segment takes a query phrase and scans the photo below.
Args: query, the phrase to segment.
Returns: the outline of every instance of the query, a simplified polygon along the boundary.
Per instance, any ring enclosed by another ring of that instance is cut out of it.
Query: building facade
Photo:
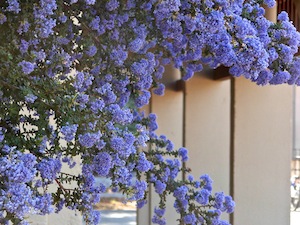
[[[214,181],[214,192],[223,191],[233,197],[236,203],[236,210],[232,215],[223,217],[235,225],[288,225],[290,216],[290,171],[293,143],[293,119],[294,111],[293,102],[294,90],[292,86],[285,85],[261,87],[243,78],[230,78],[225,68],[216,71],[204,70],[185,83],[180,82],[181,76],[178,70],[169,67],[166,71],[164,82],[167,88],[164,96],[153,96],[149,105],[145,109],[146,113],[153,112],[157,114],[159,127],[158,133],[167,135],[174,143],[177,148],[183,146],[189,149],[189,160],[185,165],[192,169],[192,174],[196,177],[208,173]],[[32,219],[34,225],[59,224],[82,224],[81,218],[72,211],[65,210],[61,214],[41,217],[36,217]],[[154,193],[154,188],[150,187],[148,204],[137,212],[137,225],[152,225],[151,220],[154,208],[158,203],[158,199]],[[299,17],[297,9],[297,1],[279,0],[277,8],[267,9],[267,15],[270,20],[276,20],[277,12],[283,10],[290,11],[292,18],[297,18],[294,24],[298,26]],[[173,208],[173,198],[169,197],[166,215],[168,225],[177,224],[177,214]],[[298,155],[298,146],[294,145],[294,154]],[[185,179],[185,175],[181,174],[180,179]]]

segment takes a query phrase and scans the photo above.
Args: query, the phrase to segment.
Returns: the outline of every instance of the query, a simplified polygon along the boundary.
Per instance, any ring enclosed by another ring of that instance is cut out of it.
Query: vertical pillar
[[[229,194],[230,150],[230,141],[229,143],[230,131],[230,80],[212,80],[210,74],[201,73],[194,76],[191,81],[188,81],[186,85],[186,145],[189,151],[190,158],[186,166],[192,169],[192,173],[196,178],[205,173],[209,174],[213,180],[213,192],[224,191],[224,193]]]
[[[181,79],[180,71],[170,66],[166,68],[162,82],[166,85],[166,88],[164,96],[158,96],[153,94],[150,105],[148,109],[151,112],[157,114],[158,129],[156,133],[159,135],[163,134],[167,136],[174,144],[175,148],[178,148],[182,146],[182,136],[183,114],[183,92],[174,90],[174,85],[176,81]],[[155,205],[157,207],[159,202],[158,195],[154,192],[154,187],[150,187],[149,195],[149,199],[148,206],[144,209],[139,210],[138,215],[138,224],[146,225],[151,224],[151,219],[153,215]],[[166,213],[165,215],[167,224],[177,224],[179,216],[176,212],[173,206],[174,202],[174,198],[171,196],[167,197]],[[182,177],[179,175],[178,180]]]
[[[273,22],[276,22],[277,20],[277,9],[278,3],[276,2],[274,7],[272,8],[265,8],[265,17],[269,20]]]
[[[276,225],[289,224],[290,196],[290,166],[292,143],[292,96],[292,87],[287,85],[271,86],[267,86],[261,87],[243,78],[239,78],[235,80],[234,93],[235,105],[234,150],[234,197],[237,206],[234,215],[234,224],[252,225],[253,224]]]
[[[147,225],[151,224],[151,189],[150,189],[147,195],[147,204],[142,207],[141,209],[137,209],[137,215],[136,219],[137,225]],[[142,108],[142,110],[147,116],[151,111],[151,103]]]
[[[233,87],[234,120],[233,147],[234,156],[233,161],[233,196],[237,205],[236,209],[232,218],[234,223],[246,225],[254,224],[275,225],[289,224],[290,196],[290,165],[292,145],[292,134],[293,94],[292,87],[286,85],[261,87],[243,78],[238,78],[232,83]],[[266,9],[266,17],[271,21],[275,22],[277,18],[277,6],[270,9]]]
[[[183,92],[181,91],[174,90],[174,88],[167,88],[172,87],[175,82],[181,79],[180,71],[171,66],[166,67],[163,83],[167,86],[164,96],[159,96],[153,95],[151,105],[152,112],[157,115],[157,121],[159,126],[156,134],[163,134],[167,136],[174,144],[175,148],[178,148],[182,146],[183,118]],[[166,220],[167,224],[177,224],[179,216],[176,212],[173,206],[174,202],[174,198],[170,195],[167,200]],[[152,208],[152,214],[153,212],[153,208],[158,205],[158,198],[156,193],[152,190],[151,202]],[[180,179],[181,175],[177,178]]]

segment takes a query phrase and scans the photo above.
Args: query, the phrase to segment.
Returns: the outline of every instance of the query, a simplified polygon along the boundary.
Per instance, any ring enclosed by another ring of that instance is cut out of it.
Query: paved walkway
[[[112,211],[108,210],[101,210],[101,220],[99,224],[100,225],[121,225],[119,224],[126,225],[136,225],[136,211],[132,210],[116,210]]]
[[[99,225],[121,225],[119,224],[126,225],[136,225],[136,211],[130,210],[118,210],[112,211],[108,210],[104,210],[102,211],[101,212],[101,221]],[[290,225],[300,225],[300,209],[296,210],[298,211],[291,211],[290,218]]]
[[[296,210],[298,211],[292,211],[290,215],[290,225],[300,225],[300,209]]]

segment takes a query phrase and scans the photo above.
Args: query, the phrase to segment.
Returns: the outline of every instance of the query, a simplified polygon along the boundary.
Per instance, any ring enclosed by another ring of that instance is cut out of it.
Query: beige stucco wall
[[[177,70],[173,70],[169,68],[167,71],[167,80],[164,81],[168,87],[164,96],[154,96],[146,111],[151,111],[157,114],[159,127],[158,134],[164,134],[173,141],[177,148],[185,144],[189,151],[189,160],[186,166],[192,169],[192,173],[197,180],[201,174],[208,173],[214,181],[214,191],[225,191],[229,195],[229,117],[230,107],[229,103],[230,99],[230,81],[215,81],[207,77],[202,74],[198,74],[186,83],[186,92],[184,100],[184,89],[175,91],[170,83],[180,79],[180,75]],[[139,225],[144,225],[151,224],[151,219],[154,206],[157,205],[157,195],[151,190],[149,204],[144,208],[138,211],[137,221]],[[174,199],[170,196],[166,214],[167,224],[179,224],[175,220],[179,217],[173,208]]]
[[[235,126],[234,149],[234,197],[237,206],[234,215],[234,224],[239,225],[251,225],[255,224],[272,225],[289,225],[290,189],[290,166],[292,143],[292,87],[285,85],[260,87],[243,78],[238,78],[235,82]]]
[[[209,174],[214,181],[213,187],[213,191],[223,191],[229,195],[229,181],[230,177],[229,173],[230,161],[229,149],[230,133],[230,80],[216,81],[201,74],[197,74],[191,81],[187,82],[186,107],[186,144],[189,151],[190,159],[187,164],[192,170],[196,179],[196,177],[205,173]]]
[[[215,81],[202,74],[198,74],[186,83],[186,94],[184,103],[184,92],[167,89],[164,96],[154,96],[146,111],[151,111],[157,113],[159,126],[158,133],[167,135],[174,143],[177,148],[185,143],[189,151],[190,158],[187,164],[192,170],[196,178],[204,173],[208,173],[214,181],[214,191],[224,191],[227,195],[233,190],[234,196],[237,206],[233,217],[235,225],[251,225],[255,224],[272,225],[289,225],[289,184],[292,137],[292,87],[284,85],[259,87],[247,80],[242,78],[235,79],[234,90],[234,98],[231,99],[231,84],[230,80]],[[82,225],[82,219],[72,211],[65,210],[60,214],[41,217],[36,217],[33,223],[34,225],[63,224]],[[137,220],[139,225],[150,225],[153,209],[158,200],[152,188],[149,195],[149,204],[138,212]],[[230,105],[233,100],[235,113],[234,122],[234,157],[230,162]],[[167,224],[177,224],[176,220],[178,216],[172,206],[174,201],[171,196],[168,203],[167,218]],[[170,70],[167,83],[180,78],[178,71]],[[230,171],[230,165],[234,165],[232,173]],[[230,187],[231,178],[234,185]]]
[[[32,225],[82,225],[83,223],[82,217],[79,212],[76,213],[75,211],[71,210],[65,208],[57,214],[55,213],[48,215],[41,216],[37,215],[35,215],[31,216],[28,220]]]
[[[176,81],[180,79],[180,75],[179,71],[173,68],[169,67],[165,73],[164,84],[169,88],[166,88],[164,96],[153,95],[149,106],[145,108],[145,111],[155,113],[157,116],[157,121],[159,126],[157,132],[158,135],[164,134],[173,142],[175,147],[178,148],[182,146],[182,139],[183,109],[183,94],[181,91],[177,91],[169,87],[174,85]],[[139,210],[137,218],[138,224],[152,224],[151,220],[153,215],[155,205],[158,206],[159,200],[157,195],[154,190],[154,186],[150,186],[150,191],[148,204],[143,209]],[[166,218],[167,224],[177,224],[176,220],[180,218],[173,207],[174,202],[174,198],[170,195],[167,199],[167,209],[165,214]],[[181,179],[180,174],[178,179]]]
[[[180,93],[169,90],[164,97],[154,97],[150,107],[153,112],[157,113],[160,126],[159,131],[166,134],[180,146],[180,142],[185,143],[189,151],[190,159],[187,164],[192,170],[195,177],[207,172],[214,181],[214,191],[223,191],[227,194],[232,193],[237,206],[235,212],[232,217],[234,225],[251,225],[256,224],[271,225],[289,225],[289,186],[292,139],[292,116],[293,100],[292,87],[285,85],[260,87],[244,78],[237,78],[233,84],[230,80],[215,81],[203,74],[196,74],[186,85],[185,105],[180,102],[184,100]],[[153,209],[153,204],[156,200],[152,192],[152,199],[146,209],[140,210],[138,218],[139,224],[150,224],[151,213]],[[181,106],[185,111],[185,124],[180,118],[182,111]],[[233,115],[231,115],[231,103],[234,107]],[[166,224],[178,224],[170,221]],[[170,212],[166,217],[171,218]],[[234,141],[230,147],[230,140]]]
[[[295,139],[294,142],[295,146],[293,146],[297,149],[300,149],[300,87],[296,87],[294,91],[295,91],[295,95],[294,93],[295,99],[295,104],[294,113],[295,125],[294,130],[295,134],[294,135]]]

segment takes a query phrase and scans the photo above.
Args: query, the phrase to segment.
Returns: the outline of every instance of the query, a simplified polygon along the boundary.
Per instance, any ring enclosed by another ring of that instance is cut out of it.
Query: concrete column
[[[195,178],[199,178],[199,176],[206,173],[210,175],[214,182],[213,185],[213,192],[222,191],[226,194],[229,194],[230,174],[230,80],[212,80],[210,74],[196,74],[191,80],[187,82],[186,91],[186,145],[189,151],[190,160],[187,163],[187,167],[191,168]],[[227,217],[223,219],[228,219]]]
[[[276,2],[274,7],[272,8],[265,7],[265,17],[269,20],[273,22],[276,22],[277,20],[277,2]]]
[[[294,146],[296,149],[300,149],[300,87],[295,87],[295,96],[294,115],[294,135],[295,139],[294,142]]]
[[[166,135],[174,144],[176,149],[182,146],[183,118],[183,92],[179,91],[173,90],[173,88],[169,88],[169,86],[173,87],[174,83],[181,78],[180,71],[170,66],[166,68],[163,81],[167,88],[164,96],[159,96],[153,95],[151,106],[152,112],[158,116],[157,120],[159,127],[157,133]],[[171,196],[167,198],[167,205],[166,216],[167,224],[177,224],[179,216],[176,212],[173,206],[174,202],[174,198]],[[152,207],[151,214],[153,212],[154,207],[158,205],[158,198],[156,193],[152,189],[151,203]]]
[[[177,80],[180,80],[180,72],[176,69],[170,66],[166,68],[164,75],[163,83],[167,86],[164,96],[158,96],[153,94],[149,108],[145,110],[157,114],[157,120],[159,127],[156,133],[159,135],[163,134],[174,143],[175,147],[178,148],[182,146],[182,136],[183,114],[183,92],[174,90],[174,85]],[[150,187],[149,200],[147,206],[140,210],[138,212],[137,220],[139,225],[143,224],[144,225],[152,224],[151,219],[153,215],[155,205],[157,207],[159,202],[158,195],[154,192],[154,187]],[[174,198],[171,196],[167,198],[167,208],[165,216],[166,218],[167,224],[177,224],[179,216],[173,207],[174,202]],[[182,177],[180,175],[179,179]]]
[[[235,101],[234,154],[234,169],[233,173],[234,185],[234,197],[237,206],[234,215],[233,220],[235,225],[251,225],[255,224],[272,225],[278,225],[289,224],[290,196],[290,165],[292,145],[292,87],[285,85],[260,87],[243,78],[239,78],[235,80],[234,95]]]
[[[141,224],[147,225],[151,224],[151,194],[149,190],[149,193],[147,195],[147,201],[149,202],[140,209],[137,209],[137,215],[136,219],[137,221],[137,225],[143,225]],[[151,104],[147,104],[149,105],[143,107],[141,110],[142,111],[146,114],[148,115],[150,113],[151,109]]]
[[[230,115],[230,109],[229,105],[230,101],[230,84],[229,80],[219,81],[212,80],[202,75],[196,75],[191,81],[187,83],[186,124],[186,144],[189,151],[190,158],[187,164],[187,166],[191,168],[194,174],[200,175],[204,173],[208,173],[214,181],[214,185],[215,191],[224,191],[229,193],[229,145],[230,125],[229,121]]]

